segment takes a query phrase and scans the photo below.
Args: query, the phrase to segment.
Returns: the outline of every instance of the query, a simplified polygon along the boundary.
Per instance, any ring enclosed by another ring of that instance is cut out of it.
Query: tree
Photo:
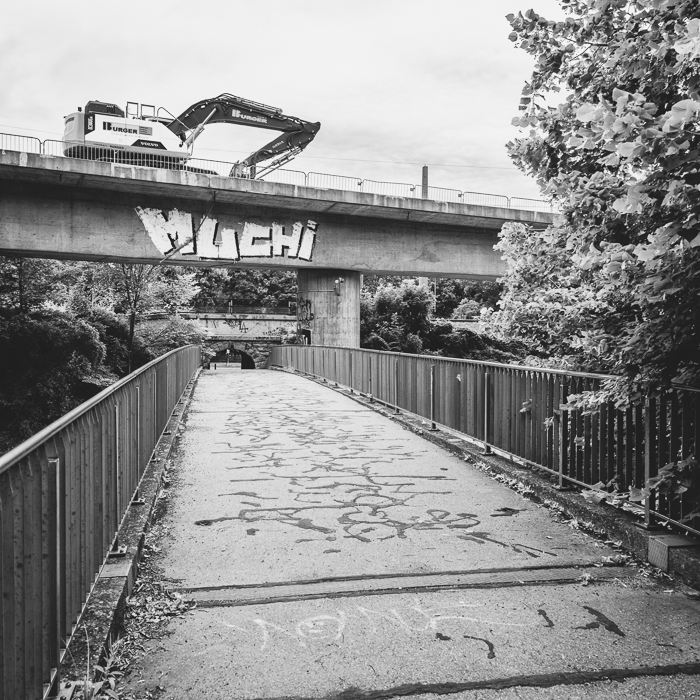
[[[195,284],[195,274],[188,268],[177,266],[168,266],[129,264],[85,264],[71,291],[69,309],[75,314],[89,319],[96,308],[123,315],[127,321],[126,349],[127,353],[127,374],[139,365],[136,355],[143,355],[143,350],[135,336],[136,323],[139,317],[147,311],[156,310],[175,315],[180,308],[189,306],[197,291]]]
[[[225,307],[230,302],[234,305],[271,307],[283,306],[296,301],[297,289],[297,279],[296,272],[289,271],[246,269],[229,269],[213,268],[205,270],[197,270],[194,274],[199,290],[191,302],[198,307],[214,306]]]
[[[405,281],[410,282],[416,282],[418,277],[412,276],[407,277],[403,276],[362,275],[362,289],[366,294],[373,295],[377,292],[380,287],[388,285],[398,287]]]
[[[700,384],[700,166],[700,25],[698,0],[562,0],[566,21],[548,21],[531,10],[508,18],[513,30],[509,38],[537,59],[531,81],[524,86],[520,109],[524,113],[513,122],[531,131],[508,145],[512,159],[524,171],[536,177],[545,196],[556,200],[562,213],[551,231],[544,233],[506,224],[500,245],[509,267],[505,295],[495,321],[503,335],[534,338],[536,342],[582,367],[620,374],[625,380],[607,388],[622,400],[643,388],[666,386],[672,381]],[[565,97],[555,106],[555,96],[561,91]],[[545,340],[552,332],[560,335],[552,342]]]
[[[0,256],[0,308],[11,309],[26,313],[43,305],[47,302],[60,303],[65,300],[65,286],[61,284],[63,269],[62,264],[57,261],[11,256]]]
[[[437,280],[436,291],[435,315],[439,318],[450,318],[462,302],[473,301],[478,305],[477,314],[481,308],[488,308],[495,309],[503,287],[498,281],[474,280],[465,280],[441,278]]]
[[[75,315],[80,319],[85,321],[97,331],[100,341],[105,347],[106,354],[103,363],[102,378],[102,387],[105,387],[129,373],[129,326],[125,320],[109,309],[98,306],[94,306]],[[132,370],[144,365],[156,356],[140,335],[134,335],[132,342],[131,361]]]
[[[433,297],[428,288],[404,280],[400,286],[386,285],[380,286],[374,294],[363,293],[361,301],[361,345],[370,349],[389,350],[417,353],[422,349],[421,335],[426,334],[430,328],[430,315],[433,302]]]
[[[480,306],[478,302],[472,299],[463,299],[452,313],[451,318],[456,319],[465,319],[472,318],[479,315],[482,307]]]
[[[194,324],[177,317],[164,320],[158,320],[138,327],[138,339],[153,356],[158,356],[176,348],[191,344],[197,344],[202,345],[206,339],[205,334]]]
[[[24,314],[5,309],[0,312],[0,453],[4,452],[66,413],[94,393],[90,386],[93,382],[105,357],[105,346],[100,342],[98,332],[86,322],[59,311],[50,310],[34,311]]]

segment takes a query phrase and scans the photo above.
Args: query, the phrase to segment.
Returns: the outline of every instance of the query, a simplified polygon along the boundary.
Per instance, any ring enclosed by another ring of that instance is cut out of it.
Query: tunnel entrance
[[[256,364],[252,357],[248,354],[242,351],[237,351],[240,355],[240,366],[241,370],[256,369]]]
[[[215,353],[211,358],[210,363],[212,367],[216,364],[218,366],[225,365],[228,356],[229,366],[240,367],[240,369],[256,369],[265,367],[271,347],[279,342],[262,341],[235,342],[219,340],[207,344],[209,349]]]

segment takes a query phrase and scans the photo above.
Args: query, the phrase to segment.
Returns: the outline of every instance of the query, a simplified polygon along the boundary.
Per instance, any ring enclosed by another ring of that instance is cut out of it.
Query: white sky
[[[536,184],[513,167],[504,146],[519,133],[510,120],[517,115],[521,86],[531,73],[532,59],[507,40],[510,29],[504,15],[531,7],[551,20],[563,16],[556,0],[274,0],[133,1],[11,0],[0,25],[0,131],[61,139],[64,116],[92,99],[116,103],[125,108],[127,100],[164,106],[177,115],[194,102],[226,92],[282,108],[286,114],[323,124],[319,133],[306,151],[286,168],[354,176],[365,179],[420,183],[422,165],[429,164],[431,186],[525,197],[539,197]],[[195,144],[195,157],[236,161],[269,141],[275,132],[222,124],[209,126]]]

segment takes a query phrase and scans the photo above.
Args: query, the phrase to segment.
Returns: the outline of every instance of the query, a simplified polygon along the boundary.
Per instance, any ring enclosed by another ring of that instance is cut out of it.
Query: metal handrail
[[[230,162],[196,158],[181,160],[160,156],[156,153],[128,154],[122,149],[86,144],[82,142],[68,143],[78,148],[81,155],[64,156],[65,142],[51,139],[41,140],[37,138],[11,134],[0,134],[0,150],[16,150],[47,155],[76,158],[84,160],[97,160],[141,167],[151,167],[229,177],[234,164]],[[422,186],[409,183],[385,182],[344,175],[290,170],[280,168],[263,176],[260,180],[317,188],[376,194],[416,199],[422,199]],[[549,212],[555,212],[555,205],[549,201],[513,197],[489,193],[481,193],[429,186],[427,200],[463,203],[473,197],[492,197],[506,201],[502,204],[481,206],[503,206],[507,208]],[[381,186],[387,193],[363,189],[364,183]],[[281,173],[289,173],[290,182],[279,182]],[[11,148],[4,143],[25,144],[23,148]],[[27,147],[33,140],[39,144],[36,151]],[[406,188],[403,194],[391,194],[399,188]],[[330,186],[339,183],[346,185],[338,187]],[[15,143],[10,139],[21,139]],[[516,202],[521,206],[515,206],[512,202]]]
[[[202,362],[200,346],[189,346],[171,351],[114,384],[0,457],[0,549],[3,553],[0,580],[0,697],[21,700],[35,700],[57,691],[61,662],[104,560],[117,543],[116,534],[158,442],[181,395]]]
[[[5,150],[42,154],[42,142],[39,138],[20,135],[0,133],[0,151]]]
[[[44,442],[58,433],[118,390],[149,370],[181,349],[175,349],[164,355],[157,358],[106,388],[98,394],[75,408],[38,432],[14,448],[0,456],[0,474],[10,468],[13,464],[22,459]]]
[[[700,448],[700,390],[678,386],[635,405],[618,407],[608,402],[591,411],[573,410],[566,405],[570,395],[599,389],[603,380],[615,378],[609,375],[501,364],[493,362],[397,353],[363,349],[291,345],[272,348],[268,364],[288,367],[347,386],[399,411],[405,410],[429,420],[433,429],[436,423],[464,434],[483,445],[487,453],[493,449],[508,457],[556,474],[560,485],[570,483],[586,487],[615,483],[618,492],[645,492],[648,483],[665,465],[698,455]],[[694,501],[700,495],[696,489],[673,495],[651,491],[638,511],[650,526],[655,519],[700,536],[700,515],[694,515]]]

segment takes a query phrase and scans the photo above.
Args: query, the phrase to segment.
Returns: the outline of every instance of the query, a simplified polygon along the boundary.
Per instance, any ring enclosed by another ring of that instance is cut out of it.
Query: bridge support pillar
[[[361,274],[354,271],[334,269],[299,269],[298,274],[298,292],[297,317],[299,332],[310,340],[310,344],[343,347],[359,347],[360,339],[360,302]]]

